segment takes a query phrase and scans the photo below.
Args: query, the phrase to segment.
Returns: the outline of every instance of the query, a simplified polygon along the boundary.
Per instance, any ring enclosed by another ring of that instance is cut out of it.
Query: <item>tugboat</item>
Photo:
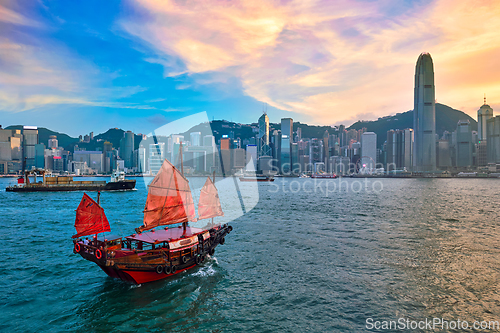
[[[126,237],[97,235],[110,230],[109,223],[99,202],[95,202],[85,193],[76,212],[75,228],[77,232],[73,237],[74,253],[80,255],[84,258],[95,263],[109,276],[136,284],[140,284],[163,279],[202,264],[207,255],[213,255],[217,245],[225,243],[225,236],[231,232],[232,227],[227,225],[213,225],[213,217],[224,216],[217,191],[213,181],[208,177],[201,191],[198,206],[198,218],[195,217],[195,209],[189,183],[182,173],[166,159],[156,176],[148,187],[148,195],[144,211],[143,225],[135,229],[136,233]],[[188,222],[210,218],[212,222],[208,225],[208,230],[188,226]],[[83,240],[83,236],[92,236],[91,241]],[[182,224],[172,228],[172,224]]]

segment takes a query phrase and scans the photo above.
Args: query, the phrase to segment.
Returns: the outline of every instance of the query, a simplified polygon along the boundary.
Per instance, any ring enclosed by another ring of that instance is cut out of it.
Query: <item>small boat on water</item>
[[[334,173],[314,173],[312,174],[311,174],[310,178],[317,178],[330,179],[334,179],[339,177]]]
[[[117,170],[112,174],[110,182],[102,181],[75,181],[73,177],[69,176],[46,176],[46,170],[36,169],[29,171],[25,171],[24,176],[18,179],[18,184],[6,187],[6,191],[11,192],[43,192],[66,191],[94,191],[133,190],[136,184],[136,180],[131,180],[125,179],[125,173]],[[37,181],[37,176],[42,177],[42,181]],[[30,182],[30,176],[34,177],[34,181]]]
[[[255,175],[253,176],[247,176],[239,177],[239,180],[243,182],[256,182],[254,181],[263,182],[270,182],[274,181],[274,178],[269,176],[261,175]]]
[[[98,236],[99,233],[110,232],[110,226],[103,209],[99,204],[99,195],[97,203],[85,193],[76,211],[75,227],[77,232],[73,237],[74,253],[96,264],[109,276],[133,283],[140,284],[163,279],[200,265],[208,255],[213,255],[217,245],[225,243],[225,236],[231,232],[232,227],[227,225],[213,225],[213,217],[224,216],[220,203],[218,192],[213,181],[208,177],[201,191],[198,206],[198,218],[195,217],[195,209],[189,183],[182,173],[171,163],[165,160],[156,176],[148,187],[148,194],[144,211],[143,225],[135,229],[137,232],[125,237],[105,235]],[[188,222],[211,218],[212,220],[207,229],[196,228],[188,226]],[[90,242],[82,237],[93,235]],[[171,227],[175,224],[182,225]]]

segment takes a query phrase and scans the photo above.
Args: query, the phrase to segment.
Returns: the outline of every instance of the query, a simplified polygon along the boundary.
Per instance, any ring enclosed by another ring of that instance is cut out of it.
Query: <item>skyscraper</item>
[[[262,156],[270,156],[272,155],[271,150],[269,144],[269,118],[265,112],[259,119],[258,122],[259,129],[258,140],[258,151],[259,157]]]
[[[39,143],[38,130],[37,126],[23,126],[23,145],[22,149],[23,157],[23,161],[25,165],[26,170],[31,170],[35,165],[35,145]]]
[[[130,131],[125,131],[124,136],[120,141],[120,157],[124,160],[125,166],[125,168],[132,168],[134,163],[133,162],[134,139],[134,134]]]
[[[478,140],[481,141],[485,141],[486,139],[486,126],[487,120],[492,118],[493,116],[493,110],[490,106],[486,104],[486,96],[484,99],[484,103],[480,108],[477,113],[478,129]]]
[[[457,136],[456,159],[456,167],[468,167],[472,166],[472,145],[473,147],[472,138],[472,132],[471,125],[469,120],[460,120],[457,125]]]
[[[280,157],[281,165],[281,172],[285,174],[290,173],[291,168],[291,146],[293,134],[293,120],[290,118],[282,118],[281,121],[281,159]]]
[[[365,171],[370,173],[375,170],[376,166],[377,152],[376,145],[377,141],[377,137],[376,133],[372,132],[364,132],[361,136],[361,154],[362,156],[361,161],[361,165]]]
[[[422,53],[417,60],[415,75],[414,102],[414,137],[415,135],[413,166],[415,171],[432,171],[436,170],[436,151],[435,120],[435,96],[434,75],[432,58],[429,53]]]

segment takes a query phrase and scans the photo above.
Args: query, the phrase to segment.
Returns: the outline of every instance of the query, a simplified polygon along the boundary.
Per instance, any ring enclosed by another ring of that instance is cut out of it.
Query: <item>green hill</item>
[[[359,121],[351,125],[348,129],[354,129],[358,130],[364,128],[371,132],[375,132],[377,135],[377,146],[381,146],[387,138],[387,131],[399,129],[413,128],[413,110],[402,113],[393,116],[380,118],[375,121]],[[436,132],[440,137],[446,131],[452,132],[456,130],[457,124],[459,120],[469,120],[472,126],[472,130],[477,131],[477,121],[472,118],[463,112],[442,104],[436,103]]]

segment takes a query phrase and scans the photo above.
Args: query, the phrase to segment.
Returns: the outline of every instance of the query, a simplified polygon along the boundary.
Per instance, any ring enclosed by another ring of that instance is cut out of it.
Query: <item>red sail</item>
[[[208,177],[202,189],[201,190],[198,207],[198,219],[203,219],[212,218],[218,216],[224,216],[221,206],[217,190],[212,180]]]
[[[188,181],[169,161],[165,160],[162,165],[158,173],[148,187],[148,195],[144,211],[144,225],[139,228],[139,231],[147,230],[162,225],[176,224],[195,220],[195,210],[192,196]]]
[[[74,238],[90,235],[96,234],[102,232],[109,232],[110,228],[109,223],[104,213],[103,208],[99,206],[96,202],[85,193],[76,211],[75,226],[77,233],[71,237]]]

